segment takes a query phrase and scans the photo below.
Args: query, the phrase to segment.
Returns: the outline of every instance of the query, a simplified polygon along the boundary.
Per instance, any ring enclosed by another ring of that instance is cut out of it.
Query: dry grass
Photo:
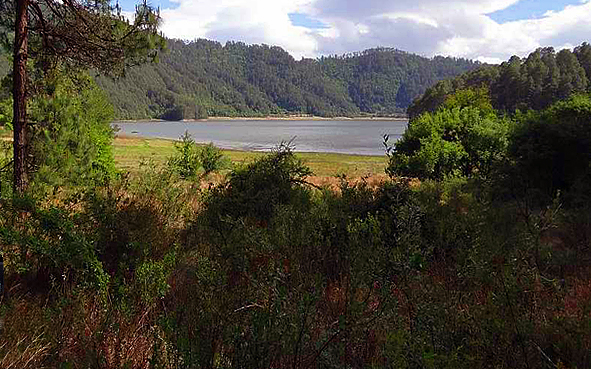
[[[43,312],[41,308],[30,299],[18,299],[13,306],[3,318],[4,322],[2,329],[0,341],[0,368],[9,369],[13,369],[44,368],[43,364],[51,349],[51,344],[45,337],[46,326],[43,322]]]

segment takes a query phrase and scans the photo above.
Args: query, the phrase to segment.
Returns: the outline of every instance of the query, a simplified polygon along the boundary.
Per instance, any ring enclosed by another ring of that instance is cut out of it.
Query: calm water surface
[[[388,133],[391,144],[401,137],[407,125],[407,121],[392,121],[376,120],[356,121],[352,120],[340,121],[297,121],[275,120],[230,120],[226,121],[168,122],[142,122],[130,123],[114,122],[120,129],[120,133],[127,135],[135,135],[148,138],[157,138],[178,139],[186,130],[190,133],[195,141],[201,143],[211,142],[221,148],[255,151],[268,151],[281,142],[293,140],[296,151],[305,152],[325,152],[367,155],[384,155],[383,136]]]

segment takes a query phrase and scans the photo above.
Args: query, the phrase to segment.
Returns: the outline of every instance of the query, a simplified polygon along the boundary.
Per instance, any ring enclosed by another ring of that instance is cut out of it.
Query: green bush
[[[96,247],[107,270],[113,275],[129,280],[138,266],[151,260],[160,260],[173,249],[180,231],[179,226],[183,221],[184,217],[190,215],[190,201],[199,195],[196,189],[183,186],[179,179],[166,168],[158,168],[149,163],[142,163],[139,176],[130,178],[124,177],[105,186],[91,189],[84,194],[81,215],[89,227],[87,231],[96,239]]]
[[[226,181],[212,189],[205,199],[206,215],[221,221],[226,217],[236,219],[244,217],[259,221],[269,221],[273,216],[275,207],[300,201],[307,197],[305,187],[306,183],[305,178],[311,174],[311,170],[303,164],[301,160],[294,155],[291,148],[285,144],[280,144],[274,151],[251,163],[233,170]]]
[[[518,116],[520,123],[512,135],[509,150],[512,166],[510,178],[513,182],[513,187],[520,187],[537,191],[547,204],[555,197],[558,191],[570,193],[576,192],[581,196],[589,193],[589,178],[591,178],[591,97],[587,95],[579,95],[555,104],[543,112],[523,114]]]
[[[66,208],[54,206],[44,208],[34,200],[26,197],[12,200],[3,200],[0,209],[0,244],[6,245],[3,251],[8,260],[7,273],[16,273],[35,283],[36,287],[41,289],[74,287],[78,286],[95,289],[103,293],[107,292],[110,277],[105,271],[96,249],[95,239],[80,224],[80,218],[73,214]]]
[[[176,262],[176,256],[174,252],[167,254],[162,261],[149,260],[138,266],[135,272],[135,277],[133,289],[139,296],[141,301],[145,304],[149,305],[165,297],[170,290],[170,286],[167,281],[175,266]]]
[[[507,138],[511,124],[508,119],[496,116],[490,105],[480,99],[475,102],[476,106],[469,105],[465,100],[472,95],[467,93],[456,95],[448,100],[449,104],[441,108],[436,113],[426,113],[411,121],[402,138],[389,151],[389,165],[386,172],[391,176],[401,176],[414,177],[422,179],[442,179],[448,176],[486,177],[492,169],[495,163],[505,155],[508,142]]]
[[[174,145],[176,152],[174,156],[169,159],[169,166],[184,179],[193,178],[197,175],[199,168],[198,151],[197,146],[188,131],[184,131],[186,132],[180,137],[180,141],[175,142]]]
[[[211,143],[198,147],[187,130],[174,145],[176,153],[173,157],[169,158],[169,164],[174,171],[184,179],[196,179],[201,169],[204,177],[211,173],[222,169],[228,165],[228,161],[223,155],[222,151]]]
[[[211,143],[210,143],[199,148],[197,156],[199,162],[204,172],[205,176],[211,173],[219,170],[225,167],[227,163],[223,155],[222,151]]]

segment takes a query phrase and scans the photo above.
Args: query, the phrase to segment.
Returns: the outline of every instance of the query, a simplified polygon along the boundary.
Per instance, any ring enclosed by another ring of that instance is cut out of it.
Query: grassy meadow
[[[297,153],[312,170],[314,174],[313,180],[322,182],[338,175],[345,175],[350,178],[373,177],[379,178],[383,176],[387,161],[385,156],[368,156],[325,153]],[[174,140],[158,139],[150,139],[135,137],[117,136],[113,143],[115,160],[118,168],[133,173],[138,171],[141,161],[150,160],[157,164],[163,164],[175,153]],[[264,153],[233,150],[223,150],[223,154],[234,164],[249,162],[264,155]]]
[[[388,160],[385,156],[368,156],[331,153],[297,153],[296,155],[303,159],[305,163],[313,171],[312,182],[318,185],[334,182],[336,177],[344,175],[351,179],[366,177],[378,180],[385,178],[384,171]],[[116,136],[113,142],[113,150],[115,162],[118,169],[129,172],[133,174],[138,172],[141,163],[150,161],[157,165],[164,165],[168,159],[175,153],[174,140],[160,139],[151,139],[138,137]],[[233,165],[247,163],[263,156],[265,152],[254,152],[234,150],[223,150],[223,153]],[[11,131],[0,129],[0,140],[7,142],[11,140]]]

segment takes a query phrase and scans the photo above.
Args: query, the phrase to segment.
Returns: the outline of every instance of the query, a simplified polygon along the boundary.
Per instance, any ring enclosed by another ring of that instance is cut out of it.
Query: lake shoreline
[[[185,119],[176,121],[157,119],[122,120],[116,120],[112,122],[113,124],[122,123],[147,123],[178,122],[196,123],[203,122],[213,122],[220,121],[218,122],[231,121],[242,121],[246,122],[251,121],[408,121],[408,118],[402,117],[330,117],[308,116],[268,116],[266,117],[210,117],[206,119]]]
[[[305,152],[349,154],[354,154],[364,156],[384,156],[383,140],[385,136],[390,137],[392,143],[403,135],[407,125],[407,121],[403,120],[396,121],[391,119],[359,121],[353,120],[317,120],[301,119],[296,121],[278,120],[243,120],[230,119],[195,122],[180,121],[172,122],[154,121],[148,122],[127,122],[113,123],[117,134],[129,137],[155,138],[176,140],[188,132],[197,143],[206,143],[211,142],[215,145],[222,148],[253,152],[268,152],[282,142],[292,142],[296,152]]]
[[[116,133],[115,132],[114,139],[123,140],[132,140],[157,141],[180,142],[179,138],[175,139],[166,137],[141,136],[140,134]],[[373,155],[365,154],[349,153],[326,151],[301,151],[296,149],[292,152],[299,154],[322,155],[330,155],[348,157],[346,156],[355,157],[366,157],[375,158],[379,157],[381,158],[386,156],[385,150],[383,155]],[[223,150],[231,152],[263,154],[271,152],[271,150],[252,150],[228,147],[218,147]],[[210,142],[200,141],[194,142],[199,146],[205,146]]]
[[[351,179],[368,178],[372,177],[379,178],[385,178],[385,171],[388,161],[386,156],[371,156],[350,154],[315,152],[296,152],[296,155],[303,160],[313,171],[315,176],[323,181],[332,178],[333,182],[335,176],[344,174]],[[125,135],[115,137],[112,144],[114,157],[117,167],[122,170],[137,173],[140,169],[140,164],[148,159],[155,164],[166,165],[168,159],[176,153],[174,140],[167,139],[132,137]],[[234,163],[249,163],[266,154],[265,152],[228,149],[223,149],[224,155]],[[315,184],[322,185],[319,181]]]

